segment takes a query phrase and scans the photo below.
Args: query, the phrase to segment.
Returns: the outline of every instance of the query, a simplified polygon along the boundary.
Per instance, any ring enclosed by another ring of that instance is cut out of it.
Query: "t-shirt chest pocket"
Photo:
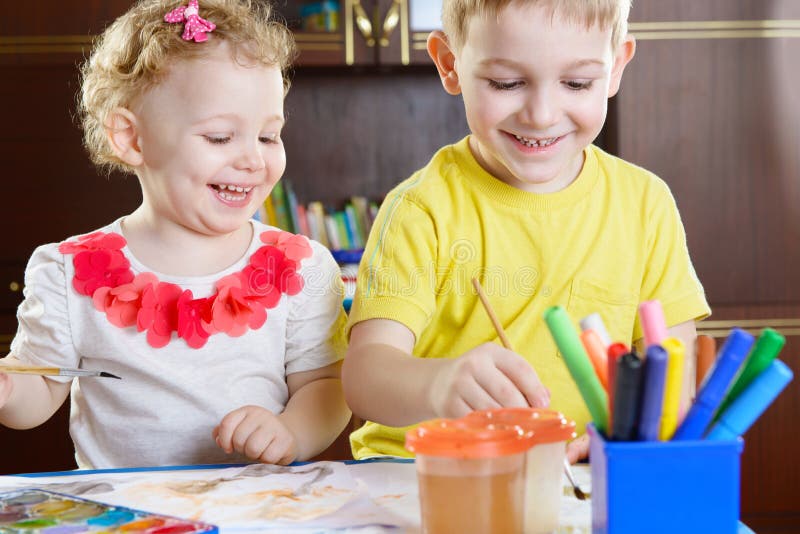
[[[631,344],[639,299],[638,292],[632,289],[620,287],[614,284],[607,284],[597,281],[577,278],[572,281],[567,309],[570,316],[576,324],[585,317],[593,313],[598,313],[601,317],[611,338],[612,342],[624,342],[627,346]]]

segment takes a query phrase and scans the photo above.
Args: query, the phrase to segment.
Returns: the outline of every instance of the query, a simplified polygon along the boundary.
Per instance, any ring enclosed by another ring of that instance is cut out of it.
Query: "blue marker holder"
[[[741,438],[726,441],[695,440],[660,442],[620,442],[608,441],[590,424],[587,429],[591,436],[591,469],[592,533],[597,534],[627,534],[641,532],[652,534],[711,534],[737,533],[740,508],[740,458],[744,443]]]

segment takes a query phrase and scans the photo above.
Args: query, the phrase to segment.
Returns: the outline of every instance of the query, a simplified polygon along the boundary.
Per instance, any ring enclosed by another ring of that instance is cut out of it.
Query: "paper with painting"
[[[36,487],[116,505],[120,505],[215,524],[223,531],[252,530],[323,527],[327,529],[380,525],[402,527],[408,526],[408,522],[373,501],[364,483],[353,478],[344,464],[336,462],[319,462],[313,464],[286,467],[260,464],[220,469],[117,472],[31,478],[17,477],[0,477],[0,490],[24,487]]]

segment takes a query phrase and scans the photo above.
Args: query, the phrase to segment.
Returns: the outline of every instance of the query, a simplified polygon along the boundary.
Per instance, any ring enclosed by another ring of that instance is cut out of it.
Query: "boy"
[[[360,268],[357,292],[349,323],[351,340],[343,371],[344,393],[354,413],[371,421],[350,437],[355,458],[379,454],[404,455],[404,427],[430,418],[460,416],[472,410],[505,406],[550,406],[576,421],[581,432],[591,419],[541,317],[548,306],[562,304],[574,320],[599,311],[613,340],[630,343],[642,337],[636,309],[641,301],[660,299],[671,335],[681,338],[691,353],[696,335],[694,321],[709,315],[709,309],[689,259],[683,227],[670,191],[660,179],[591,145],[604,124],[608,99],[618,91],[623,70],[635,53],[635,41],[626,31],[630,0],[445,0],[443,10],[444,31],[430,34],[427,47],[448,94],[462,95],[471,136],[439,151],[427,165],[388,194],[372,232]],[[471,277],[479,278],[517,354],[498,346],[493,327],[470,284]],[[588,453],[588,440],[585,436],[571,443],[567,453],[572,462]]]

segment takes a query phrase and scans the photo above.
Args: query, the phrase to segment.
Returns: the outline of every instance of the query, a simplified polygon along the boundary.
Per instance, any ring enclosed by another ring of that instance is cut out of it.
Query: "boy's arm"
[[[357,324],[351,329],[350,343],[342,371],[344,391],[349,407],[361,418],[393,426],[403,426],[435,417],[428,399],[436,367],[441,364],[442,360],[414,358],[411,354],[416,339],[411,330],[401,323],[385,319],[372,319]]]
[[[528,362],[517,354],[493,343],[484,343],[456,358],[419,358],[411,355],[416,338],[410,329],[398,322],[384,319],[370,319],[357,324],[352,328],[349,347],[342,371],[346,399],[351,408],[360,417],[386,425],[400,427],[437,417],[459,417],[473,410],[502,407],[525,406],[546,407],[549,403],[549,394]]]
[[[69,393],[71,382],[61,383],[42,376],[0,373],[4,378],[0,379],[0,424],[13,429],[27,429],[35,427],[47,421],[63,403]],[[13,365],[18,365],[22,363],[12,355],[2,359],[4,364]]]
[[[315,370],[294,373],[287,376],[287,382],[290,397],[285,409],[278,417],[294,436],[297,449],[296,461],[307,460],[325,450],[336,438],[348,423],[351,413],[344,399],[341,380],[341,361]]]

